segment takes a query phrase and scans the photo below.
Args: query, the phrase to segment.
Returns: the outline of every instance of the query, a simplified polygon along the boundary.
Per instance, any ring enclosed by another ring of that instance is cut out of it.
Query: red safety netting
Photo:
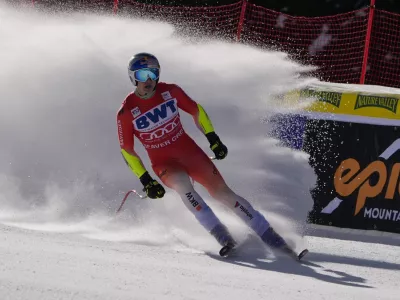
[[[324,17],[295,17],[254,5],[250,1],[242,0],[230,5],[211,7],[176,7],[144,4],[131,0],[25,0],[34,4],[39,7],[49,7],[53,10],[58,10],[54,8],[100,10],[111,13],[116,12],[121,15],[145,17],[156,20],[169,22],[176,26],[177,32],[190,36],[208,36],[236,40],[240,38],[241,42],[283,51],[290,53],[291,57],[303,63],[310,64],[319,68],[314,75],[325,81],[345,83],[361,83],[400,87],[400,77],[398,73],[400,66],[400,15],[387,12],[368,7],[348,13]],[[8,0],[12,2],[20,2],[24,0]]]
[[[128,0],[120,0],[118,6],[118,14],[127,14],[135,16],[141,16],[161,21],[166,21],[176,26],[178,32],[184,34],[192,36],[197,35],[201,36],[222,37],[231,40],[236,36],[240,17],[241,6],[241,2],[225,6],[211,7],[200,7],[166,6],[144,4]]]
[[[320,68],[316,74],[323,80],[327,81],[347,83],[359,83],[361,73],[369,9],[363,9],[349,13],[325,17],[294,17],[254,5],[248,4],[246,11],[242,37],[245,42],[280,50],[290,53],[294,58],[304,63],[315,65]]]
[[[365,82],[367,84],[381,85],[393,87],[400,87],[400,15],[390,13],[385,11],[375,10],[372,29],[372,33],[369,48],[369,52]]]
[[[64,11],[93,11],[107,13],[111,13],[113,10],[114,1],[112,0],[61,0],[63,1],[55,0],[27,0],[30,2],[37,8],[53,12]]]

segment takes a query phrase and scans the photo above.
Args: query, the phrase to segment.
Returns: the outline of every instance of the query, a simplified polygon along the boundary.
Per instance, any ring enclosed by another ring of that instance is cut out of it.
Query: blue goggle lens
[[[142,82],[146,82],[150,77],[150,79],[155,81],[156,80],[159,78],[159,69],[157,68],[144,68],[146,69],[141,69],[134,72],[134,76],[137,81]]]

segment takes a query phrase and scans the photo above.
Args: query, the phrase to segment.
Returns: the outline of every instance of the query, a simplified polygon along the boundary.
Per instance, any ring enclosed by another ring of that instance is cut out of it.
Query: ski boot
[[[296,259],[296,260],[300,260],[309,252],[307,248],[303,250],[298,254],[292,249],[288,246],[285,240],[271,227],[269,227],[266,231],[261,237],[262,240],[269,246],[273,248],[281,251]]]
[[[222,247],[219,253],[220,256],[225,257],[229,255],[234,252],[237,243],[236,242],[232,237],[227,228],[223,224],[219,224],[213,228],[210,233],[215,237],[218,242]]]

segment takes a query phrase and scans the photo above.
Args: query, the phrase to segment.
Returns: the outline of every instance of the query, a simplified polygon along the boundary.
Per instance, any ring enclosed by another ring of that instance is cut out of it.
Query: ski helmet
[[[132,83],[137,86],[138,81],[145,82],[149,78],[156,81],[158,83],[160,71],[160,65],[157,58],[153,55],[149,53],[142,52],[134,55],[130,60],[128,66],[128,74]]]

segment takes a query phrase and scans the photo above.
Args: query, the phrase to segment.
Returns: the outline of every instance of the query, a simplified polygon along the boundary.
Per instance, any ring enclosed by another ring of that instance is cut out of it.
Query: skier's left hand
[[[143,189],[146,193],[149,198],[154,199],[161,198],[165,195],[165,190],[161,184],[160,184],[150,176],[148,172],[147,171],[139,178],[144,187]]]
[[[223,159],[227,156],[228,152],[228,151],[227,147],[223,144],[217,134],[214,133],[216,132],[211,132],[206,135],[206,136],[208,140],[210,143],[210,149],[214,152],[215,156],[215,158],[219,160]]]

